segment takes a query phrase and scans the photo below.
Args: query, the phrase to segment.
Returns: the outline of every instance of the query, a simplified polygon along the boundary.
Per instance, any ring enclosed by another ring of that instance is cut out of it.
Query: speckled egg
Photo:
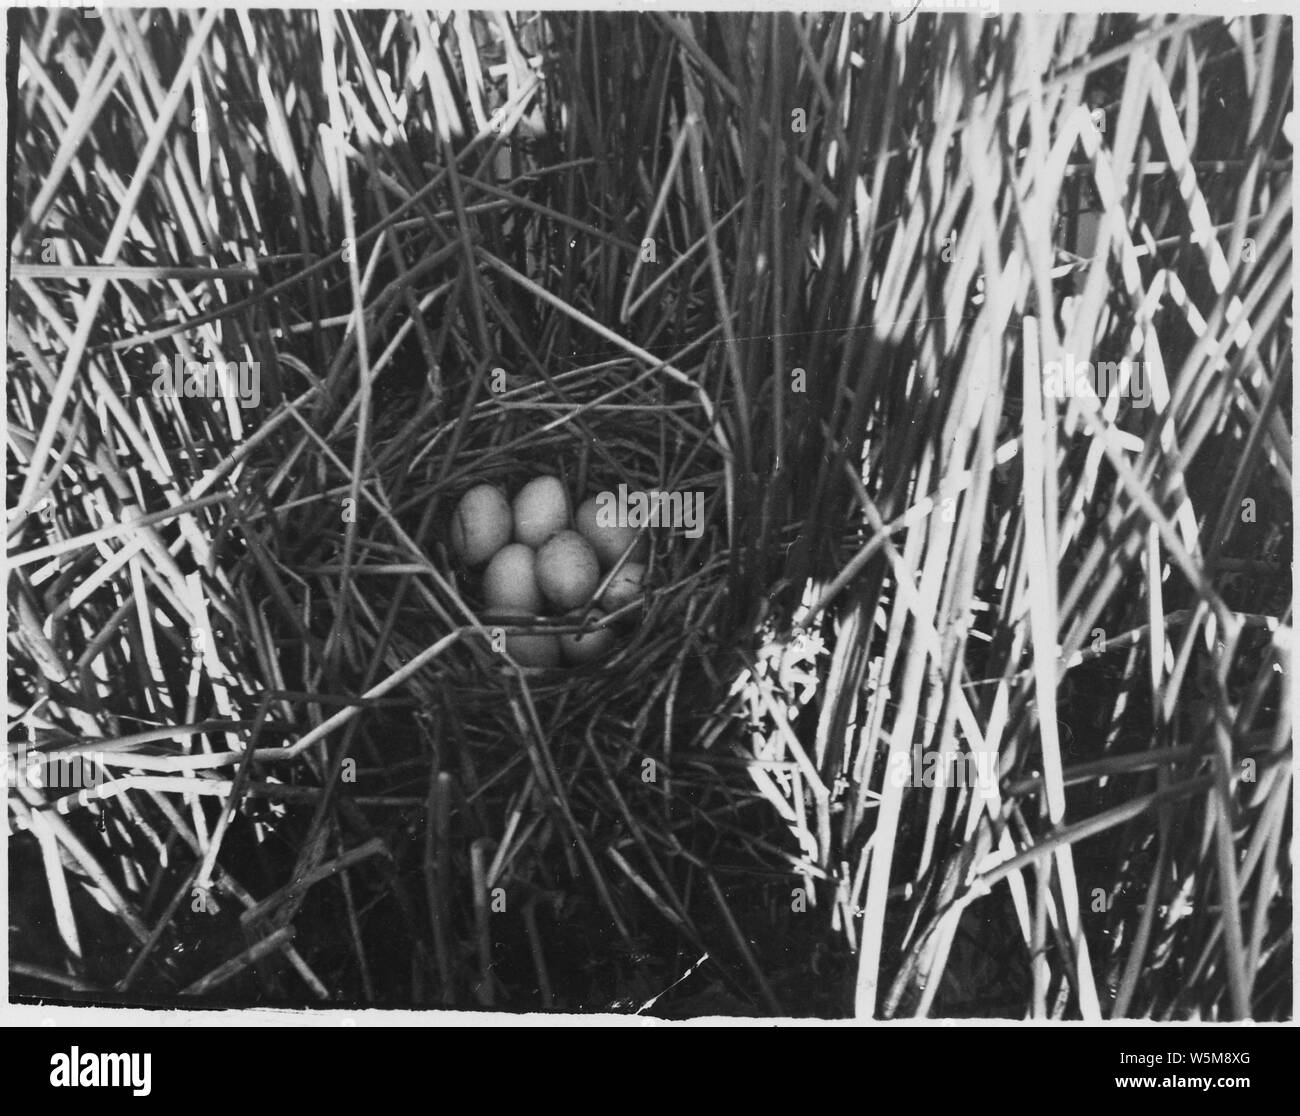
[[[477,566],[487,561],[509,541],[512,529],[511,508],[503,493],[492,485],[482,484],[468,490],[457,505],[451,524],[451,545],[458,557],[468,565]]]
[[[515,540],[537,549],[551,537],[569,526],[569,511],[567,495],[561,482],[555,476],[539,476],[528,482],[515,497],[513,504],[513,527]]]
[[[561,531],[549,539],[537,553],[536,574],[539,587],[545,599],[562,612],[576,608],[586,603],[598,585],[600,576],[598,559],[590,544],[575,531]]]

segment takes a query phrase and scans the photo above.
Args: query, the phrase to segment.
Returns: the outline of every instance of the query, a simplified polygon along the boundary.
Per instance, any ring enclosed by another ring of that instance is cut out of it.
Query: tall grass
[[[76,994],[701,1013],[1201,1019],[1278,1018],[1290,1014],[1290,704],[1291,34],[1283,18],[754,14],[162,12],[34,10],[20,16],[9,337],[10,754],[91,755],[100,786],[70,795],[18,781],[10,793],[16,991]],[[523,672],[489,652],[472,588],[443,542],[454,499],[477,480],[512,484],[543,468],[582,492],[619,485],[704,492],[707,530],[655,537],[648,595],[609,661],[578,672]],[[153,364],[177,358],[258,363],[259,406],[155,394]],[[1099,397],[1045,391],[1053,362],[1129,359],[1143,371]]]

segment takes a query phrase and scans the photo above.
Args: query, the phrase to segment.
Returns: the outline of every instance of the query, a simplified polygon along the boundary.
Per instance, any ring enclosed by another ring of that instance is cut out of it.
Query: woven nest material
[[[389,623],[387,667],[398,669],[436,641],[455,633],[457,644],[412,677],[410,685],[431,703],[453,690],[458,703],[495,702],[524,677],[534,692],[581,691],[583,704],[599,707],[643,690],[673,663],[713,658],[714,626],[725,573],[725,540],[718,524],[726,495],[724,456],[711,436],[703,409],[688,398],[666,403],[663,390],[628,363],[565,381],[562,404],[541,380],[480,401],[457,419],[471,388],[467,381],[449,405],[450,418],[417,434],[393,432],[397,452],[382,458],[370,484],[387,495],[394,514],[358,507],[353,572],[364,592],[363,608],[352,612],[344,642],[355,668],[370,666],[365,654]],[[679,494],[700,501],[704,521],[688,532],[682,525],[651,525],[643,598],[612,615],[620,638],[611,654],[592,664],[547,668],[515,667],[492,648],[495,631],[574,631],[574,622],[557,617],[501,625],[487,617],[480,591],[481,572],[460,564],[449,546],[451,512],[467,488],[489,482],[512,496],[528,479],[543,473],[560,476],[574,504],[596,493]],[[294,577],[282,583],[295,608],[310,612],[314,631],[324,640],[338,612],[333,603],[343,558],[346,515],[327,478],[317,498],[307,496],[311,481],[295,486],[293,498],[271,503],[259,517],[268,551],[278,540],[291,539]],[[317,460],[300,460],[295,467],[303,478],[328,476],[331,454],[323,447]],[[368,566],[408,572],[367,578]],[[414,573],[422,557],[429,568]]]
[[[355,600],[340,621],[340,585],[350,511],[340,459],[321,438],[296,444],[292,490],[278,491],[284,448],[270,449],[248,469],[245,486],[257,528],[244,563],[251,596],[276,595],[279,615],[308,617],[303,629],[277,633],[289,653],[281,660],[288,691],[362,695],[392,676],[403,680],[358,715],[340,746],[361,765],[346,795],[402,795],[447,810],[444,891],[464,895],[473,887],[502,888],[507,902],[530,896],[590,903],[601,910],[592,925],[625,934],[647,918],[695,936],[686,904],[674,897],[692,863],[694,803],[718,795],[750,802],[756,794],[742,764],[685,771],[689,754],[714,740],[730,718],[728,694],[739,661],[734,635],[727,636],[726,457],[697,394],[643,363],[620,361],[491,389],[494,376],[447,376],[438,421],[414,420],[400,398],[379,401],[373,465],[362,484],[384,495],[392,514],[364,500],[357,507],[350,572]],[[700,494],[703,510],[701,527],[652,526],[642,598],[610,615],[618,643],[598,662],[550,668],[520,667],[498,650],[502,632],[575,630],[571,620],[547,617],[526,626],[487,619],[479,590],[482,571],[465,568],[449,546],[451,513],[466,489],[487,481],[511,495],[540,472],[560,476],[574,504],[598,492]],[[426,864],[420,827],[388,834],[388,850],[416,884]],[[346,761],[333,749],[305,757],[321,781]],[[293,705],[295,721],[311,706],[304,700]],[[568,863],[571,877],[556,879],[555,867]]]

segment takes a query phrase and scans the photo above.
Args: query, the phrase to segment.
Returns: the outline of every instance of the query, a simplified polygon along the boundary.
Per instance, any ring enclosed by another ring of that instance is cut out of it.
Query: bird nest
[[[695,791],[734,782],[736,794],[754,795],[739,764],[719,775],[709,762],[685,773],[687,754],[723,731],[735,652],[727,638],[726,458],[704,400],[647,362],[620,361],[527,381],[504,378],[498,366],[461,378],[459,389],[376,399],[374,448],[357,483],[321,431],[292,445],[271,444],[245,475],[245,490],[262,506],[247,516],[249,595],[277,599],[277,615],[302,618],[277,634],[287,693],[297,693],[295,718],[316,717],[281,758],[306,758],[314,780],[363,801],[407,799],[425,806],[425,824],[388,830],[387,850],[415,887],[431,871],[429,901],[450,927],[457,894],[495,895],[499,901],[591,902],[605,911],[594,923],[629,936],[646,914],[692,933],[686,904],[676,893],[685,862],[669,863]],[[486,616],[478,571],[461,564],[450,543],[452,513],[465,490],[489,482],[511,495],[541,472],[559,477],[574,502],[601,491],[654,503],[656,494],[681,494],[703,516],[686,524],[651,523],[642,596],[607,616],[618,637],[613,649],[593,663],[543,668],[518,665],[503,647],[502,634],[578,630],[572,617],[503,624]],[[485,1004],[505,988],[500,950],[473,993]],[[312,694],[351,695],[343,707],[313,711]]]

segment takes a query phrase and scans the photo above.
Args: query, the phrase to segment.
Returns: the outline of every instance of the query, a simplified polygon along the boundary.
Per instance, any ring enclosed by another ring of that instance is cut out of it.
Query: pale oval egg
[[[522,667],[550,667],[560,664],[560,650],[558,638],[555,634],[544,631],[528,631],[506,634],[500,630],[510,626],[521,626],[521,615],[516,609],[490,610],[485,617],[484,624],[490,640],[489,648],[495,653],[506,655]],[[501,646],[495,641],[504,634],[504,642]]]
[[[510,540],[512,525],[511,508],[503,493],[495,486],[484,484],[469,489],[460,500],[453,516],[451,530],[451,544],[457,556],[469,566],[477,566],[487,561]]]
[[[566,662],[573,664],[587,663],[604,657],[616,643],[616,634],[611,626],[579,633],[562,633],[559,637],[560,648]],[[598,610],[594,610],[591,618],[593,622],[605,615]],[[582,619],[581,615],[575,614],[571,619],[576,623]]]
[[[535,548],[539,547],[551,537],[569,526],[569,512],[567,495],[561,482],[555,476],[539,476],[527,483],[515,497],[513,504],[513,527],[515,540]]]
[[[608,612],[614,611],[638,599],[641,594],[646,568],[643,564],[629,561],[622,566],[610,581],[600,599],[601,607]]]
[[[559,640],[553,633],[523,633],[506,636],[505,653],[521,667],[553,667],[559,665],[561,657]]]
[[[597,498],[593,496],[581,504],[575,515],[577,528],[595,550],[603,568],[609,569],[619,560],[629,545],[636,544],[630,560],[643,559],[648,549],[648,539],[636,528],[601,521],[610,517],[608,509],[605,516],[601,516]]]
[[[532,549],[520,543],[512,543],[502,547],[492,558],[483,574],[483,595],[488,608],[497,612],[532,615],[541,611],[542,599],[535,574],[535,555]]]
[[[536,563],[537,582],[545,598],[560,611],[567,611],[586,603],[598,585],[600,576],[599,563],[594,550],[579,533],[565,530],[554,535],[538,551]]]

